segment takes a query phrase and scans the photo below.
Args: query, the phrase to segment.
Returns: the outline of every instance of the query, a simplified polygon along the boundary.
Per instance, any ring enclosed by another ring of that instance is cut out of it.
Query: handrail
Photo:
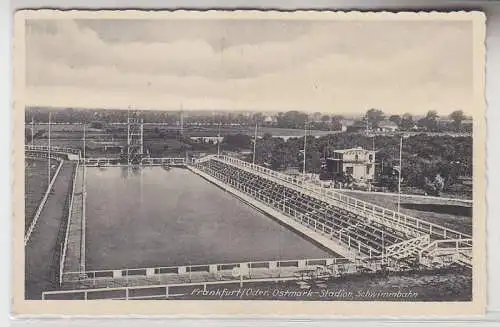
[[[429,235],[422,235],[422,236],[403,241],[389,246],[386,249],[385,255],[390,257],[394,257],[400,254],[409,254],[408,251],[411,250],[420,250],[423,246],[427,246],[430,241]]]
[[[50,147],[51,151],[67,153],[80,155],[81,151],[79,149],[75,149],[67,147],[62,147],[52,146]],[[49,147],[48,146],[36,145],[25,145],[25,150],[36,151],[44,151],[44,152],[48,151]]]
[[[464,254],[464,251],[471,252],[472,250],[472,239],[448,239],[444,240],[436,240],[431,243],[426,247],[420,250],[419,255],[421,262],[424,256],[433,257],[438,251],[446,252],[446,250],[455,252],[460,255],[460,254]],[[439,247],[443,244],[455,244],[451,247]],[[467,257],[466,263],[470,265],[472,259],[471,257]]]
[[[59,163],[58,167],[53,176],[39,205],[36,212],[34,217],[26,234],[25,233],[24,241],[24,245],[26,246],[29,240],[35,226],[48,198],[48,197],[53,186],[60,171],[63,164],[63,160],[54,159],[52,158],[47,159],[50,160],[57,160]]]
[[[340,257],[324,257],[322,258],[314,258],[292,259],[284,259],[255,261],[222,263],[210,263],[189,265],[167,266],[144,267],[140,268],[127,268],[115,269],[93,270],[88,270],[83,273],[88,274],[111,273],[115,271],[130,272],[152,270],[177,270],[180,268],[185,268],[188,273],[190,268],[198,268],[212,266],[228,266],[239,267],[242,265],[254,265],[276,263],[278,269],[284,263],[305,262],[306,266],[316,266],[321,265],[313,262],[325,261],[324,267],[333,264],[343,264],[352,263],[352,261],[346,258]],[[71,271],[69,272],[64,272],[64,275],[75,275],[82,276],[82,271]]]

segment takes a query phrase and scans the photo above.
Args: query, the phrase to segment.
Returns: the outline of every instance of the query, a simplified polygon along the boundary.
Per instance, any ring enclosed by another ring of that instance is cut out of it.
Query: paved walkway
[[[65,207],[69,192],[70,192],[71,182],[74,166],[73,162],[65,161],[57,178],[53,186],[53,189],[42,211],[37,224],[34,229],[30,239],[25,248],[25,295],[26,299],[41,299],[41,292],[53,288],[57,282],[56,279],[59,267],[59,253],[60,248],[58,244],[64,237],[64,219],[66,216]]]
[[[64,271],[80,271],[81,265],[81,260],[82,222],[83,190],[83,169],[79,167],[75,183],[74,195],[72,213],[70,221],[66,257],[64,267]]]

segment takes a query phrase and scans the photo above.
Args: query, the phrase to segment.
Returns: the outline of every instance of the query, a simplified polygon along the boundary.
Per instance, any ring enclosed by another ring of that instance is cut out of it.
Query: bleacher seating
[[[373,221],[369,221],[365,218],[314,197],[288,186],[284,183],[279,183],[269,178],[269,179],[215,159],[211,159],[202,163],[197,164],[197,168],[215,178],[219,179],[258,200],[264,202],[275,209],[285,213],[285,208],[293,209],[298,214],[310,218],[306,221],[320,222],[341,234],[341,242],[355,249],[359,248],[363,254],[376,256],[383,254],[383,248],[407,239],[405,235],[398,231]],[[309,228],[314,226],[310,223]]]

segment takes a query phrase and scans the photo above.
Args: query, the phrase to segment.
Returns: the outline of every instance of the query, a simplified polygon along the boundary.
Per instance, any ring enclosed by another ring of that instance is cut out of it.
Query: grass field
[[[25,231],[29,228],[39,204],[45,193],[49,183],[48,180],[48,176],[47,159],[26,159],[25,164]],[[57,167],[57,162],[53,161],[51,171],[53,175]]]
[[[472,234],[472,207],[462,202],[452,200],[448,200],[436,198],[413,198],[402,196],[400,208],[402,213],[450,228],[468,234]],[[397,210],[397,205],[398,197],[393,195],[389,195],[370,193],[345,192],[345,194],[392,210]]]

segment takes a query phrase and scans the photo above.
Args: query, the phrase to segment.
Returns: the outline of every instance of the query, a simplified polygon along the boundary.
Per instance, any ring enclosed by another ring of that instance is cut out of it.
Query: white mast
[[[34,117],[32,114],[31,125],[31,144],[34,145]]]
[[[256,154],[256,150],[257,134],[257,126],[258,126],[256,122],[255,129],[254,139],[253,152],[253,164],[255,164]]]
[[[400,141],[400,145],[399,162],[399,169],[398,188],[398,214],[400,213],[400,209],[401,191],[401,180],[402,162],[402,137],[401,135]]]
[[[219,122],[218,132],[217,145],[217,154],[219,158],[220,155],[220,136],[221,122]]]
[[[48,185],[50,185],[51,179],[51,164],[50,160],[51,156],[51,114],[49,111],[49,115],[48,132]]]
[[[131,138],[130,135],[130,106],[128,107],[127,118],[127,165],[129,168],[131,164],[130,155]]]
[[[141,117],[140,126],[140,151],[141,157],[144,153],[143,141],[144,133],[144,129],[143,127],[144,123],[142,118]],[[142,165],[142,161],[141,159],[141,163]]]
[[[82,176],[83,180],[82,187],[82,208],[81,233],[80,264],[80,269],[83,273],[85,270],[85,263],[86,257],[85,259],[86,239],[86,124],[84,121],[83,128],[83,172]]]
[[[305,181],[306,167],[306,153],[307,135],[307,119],[306,117],[304,128],[304,139],[303,160],[303,178]]]

